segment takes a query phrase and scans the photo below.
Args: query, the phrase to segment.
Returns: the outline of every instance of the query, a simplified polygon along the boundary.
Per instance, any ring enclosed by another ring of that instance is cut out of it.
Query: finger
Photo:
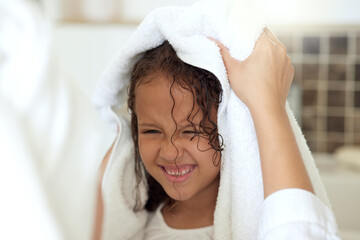
[[[264,28],[264,31],[269,38],[276,44],[274,45],[282,48],[286,50],[286,46],[277,38],[275,34],[271,32],[268,28]]]
[[[264,28],[264,32],[269,39],[273,41],[275,45],[281,43],[278,39],[268,28]]]
[[[208,37],[208,38],[217,44],[223,54],[224,51],[224,53],[228,53],[229,52],[227,47],[225,47],[222,43],[215,39],[210,37]]]
[[[290,85],[291,85],[295,74],[295,70],[290,58],[288,56],[287,61],[287,71],[288,83],[290,89]]]
[[[208,37],[209,39],[217,44],[220,49],[221,54],[226,68],[229,70],[231,65],[232,64],[234,59],[233,58],[230,54],[230,53],[227,47],[225,46],[220,42],[213,38],[209,37]]]
[[[273,41],[268,37],[267,36],[265,32],[262,32],[258,39],[257,40],[255,44],[254,49],[258,48],[257,47],[257,45],[259,45],[263,44],[263,42],[269,41],[273,43]]]
[[[254,48],[253,53],[261,51],[259,52],[263,51],[261,50],[263,46],[276,46],[276,45],[273,40],[270,39],[264,31],[263,31],[258,39],[255,44]]]
[[[290,63],[290,69],[289,67],[290,72],[291,84],[293,82],[295,74],[295,70],[294,66]]]

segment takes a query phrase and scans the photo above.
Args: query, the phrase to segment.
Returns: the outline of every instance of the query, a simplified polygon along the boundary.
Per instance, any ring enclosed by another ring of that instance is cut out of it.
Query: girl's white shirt
[[[177,229],[169,227],[165,221],[161,212],[162,206],[161,204],[150,219],[148,224],[145,230],[145,240],[154,240],[167,239],[176,240],[205,239],[213,239],[213,226],[204,227],[200,228],[188,229]]]
[[[323,239],[334,240],[339,239],[334,215],[330,209],[318,198],[313,194],[307,191],[299,189],[284,189],[271,194],[264,202],[262,206],[261,215],[259,220],[258,235],[258,240],[268,240],[291,239],[295,240],[314,239]],[[145,239],[150,240],[155,240],[170,239],[174,240],[207,239],[213,239],[213,226],[193,229],[175,229],[168,226],[165,221],[161,213],[161,205],[149,220],[145,230]]]

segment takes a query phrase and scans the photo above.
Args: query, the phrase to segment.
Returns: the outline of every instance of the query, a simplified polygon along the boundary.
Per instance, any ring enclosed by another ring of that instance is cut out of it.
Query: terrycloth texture
[[[126,122],[128,117],[126,113],[119,113],[127,99],[127,87],[131,70],[133,66],[146,50],[159,46],[164,40],[168,40],[175,50],[180,59],[187,63],[207,70],[215,74],[221,83],[223,90],[223,99],[218,110],[218,122],[219,132],[224,139],[225,147],[222,157],[221,177],[214,222],[214,239],[256,239],[261,207],[264,200],[262,178],[258,145],[252,118],[246,106],[236,96],[229,85],[225,68],[217,45],[205,37],[209,36],[218,40],[230,49],[231,55],[240,60],[246,59],[251,53],[257,39],[261,33],[264,26],[257,10],[251,5],[252,1],[237,1],[233,2],[208,0],[197,3],[190,7],[184,8],[171,7],[158,9],[149,14],[122,49],[120,53],[108,67],[102,77],[94,97],[95,103],[106,119],[113,123],[114,128],[119,129],[119,135],[107,168],[103,182],[103,193],[105,208],[104,239],[135,239],[135,235],[141,239],[143,233],[142,230],[146,220],[146,212],[133,213],[131,208],[134,204],[130,185],[133,186],[135,179],[133,167],[131,136]],[[329,207],[329,202],[314,161],[299,127],[292,112],[287,105],[287,111],[304,161],[317,196]],[[112,110],[120,114],[115,118]]]

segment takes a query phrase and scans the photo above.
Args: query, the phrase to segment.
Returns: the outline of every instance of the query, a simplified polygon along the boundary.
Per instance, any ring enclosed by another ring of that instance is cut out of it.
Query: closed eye
[[[199,132],[195,131],[185,131],[182,133],[189,134],[199,134]]]
[[[144,134],[156,134],[160,133],[160,131],[151,129],[152,130],[145,130],[141,132]]]
[[[192,130],[193,131],[187,130],[189,131],[184,131],[182,132],[190,137],[190,141],[192,141],[195,137],[200,135],[200,132]]]

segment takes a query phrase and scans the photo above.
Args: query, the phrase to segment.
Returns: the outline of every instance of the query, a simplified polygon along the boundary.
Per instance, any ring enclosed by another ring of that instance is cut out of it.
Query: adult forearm
[[[260,152],[261,165],[263,177],[264,191],[264,196],[265,198],[275,191],[287,188],[299,188],[313,192],[313,188],[305,167],[292,130],[285,108],[273,109],[268,109],[258,108],[251,111],[255,126]]]

